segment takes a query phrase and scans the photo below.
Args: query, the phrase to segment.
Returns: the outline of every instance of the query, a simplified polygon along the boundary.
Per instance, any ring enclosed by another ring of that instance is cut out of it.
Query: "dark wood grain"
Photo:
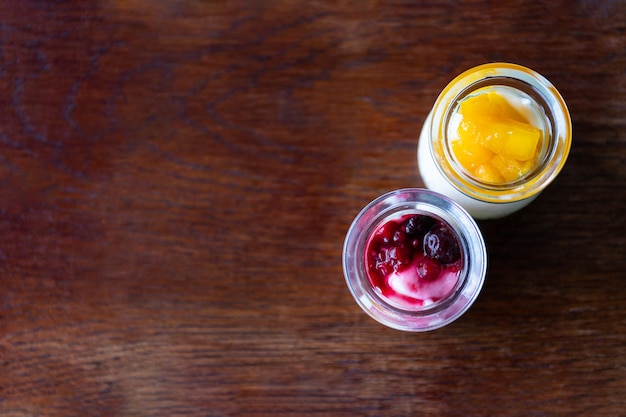
[[[341,416],[626,416],[626,203],[626,3],[622,1],[423,1],[181,1],[131,0],[44,2],[0,1],[0,413],[1,417],[318,415]],[[553,185],[527,209],[503,220],[481,222],[490,254],[489,275],[481,296],[469,312],[449,327],[423,334],[409,334],[384,328],[362,313],[347,291],[341,267],[342,243],[349,224],[367,202],[390,189],[424,185],[417,172],[415,152],[419,130],[438,93],[455,76],[472,66],[493,61],[515,62],[535,69],[554,83],[568,102],[573,121],[574,143],[568,164]]]

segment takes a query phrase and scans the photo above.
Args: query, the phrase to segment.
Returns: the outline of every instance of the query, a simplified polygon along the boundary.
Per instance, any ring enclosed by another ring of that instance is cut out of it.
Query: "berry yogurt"
[[[479,229],[472,217],[459,205],[445,196],[425,189],[410,188],[393,191],[377,198],[369,204],[357,215],[346,236],[343,253],[343,266],[347,284],[357,304],[369,315],[382,324],[395,329],[415,332],[431,330],[447,325],[461,316],[475,301],[483,285],[487,266],[486,247]]]
[[[455,288],[463,265],[458,238],[450,226],[435,218],[425,214],[405,214],[396,219],[387,220],[371,235],[366,246],[365,258],[367,274],[370,282],[377,292],[391,304],[404,309],[418,309],[446,298]]]

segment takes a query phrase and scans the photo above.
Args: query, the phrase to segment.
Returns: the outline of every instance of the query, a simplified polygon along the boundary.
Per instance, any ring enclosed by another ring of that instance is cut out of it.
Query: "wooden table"
[[[3,0],[0,4],[0,413],[1,417],[318,415],[339,416],[626,416],[626,205],[626,3],[622,1],[455,2],[361,1],[181,1],[132,0],[43,2]],[[363,314],[347,290],[341,266],[342,241],[353,218],[366,203],[388,190],[422,186],[415,155],[419,130],[437,95],[452,78],[472,66],[493,61],[515,62],[537,70],[555,84],[569,105],[575,135],[570,158],[560,176],[530,207],[505,219],[480,222],[490,254],[487,282],[477,302],[461,319],[440,330],[415,334],[389,330]]]

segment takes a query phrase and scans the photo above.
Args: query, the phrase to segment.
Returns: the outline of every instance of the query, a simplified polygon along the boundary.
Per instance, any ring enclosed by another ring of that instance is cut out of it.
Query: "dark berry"
[[[392,242],[395,233],[397,229],[396,223],[392,222],[388,222],[379,228],[376,233],[381,239],[382,243],[386,244]]]
[[[404,244],[394,245],[386,245],[382,246],[376,251],[369,251],[370,260],[368,266],[370,270],[374,269],[383,277],[394,271],[399,271],[407,267],[411,262],[413,256],[413,252],[410,246],[405,243]]]
[[[409,236],[413,238],[417,238],[421,239],[436,223],[436,221],[434,218],[424,215],[415,215],[408,219],[404,224],[404,232]]]
[[[395,246],[389,249],[387,253],[388,261],[393,267],[397,271],[408,265],[411,261],[412,256],[412,252],[410,248],[406,245],[401,245],[399,246]]]
[[[458,242],[454,234],[450,228],[442,224],[438,224],[429,231],[424,238],[424,253],[428,256],[438,261],[443,264],[448,264],[456,262],[460,257],[460,251]]]
[[[417,272],[418,276],[422,279],[431,281],[436,279],[440,275],[442,271],[442,267],[440,263],[436,260],[432,258],[428,257],[423,257],[417,264]]]
[[[401,230],[401,228],[397,230],[396,230],[392,238],[393,243],[397,244],[401,244],[405,242],[406,236],[405,232]]]

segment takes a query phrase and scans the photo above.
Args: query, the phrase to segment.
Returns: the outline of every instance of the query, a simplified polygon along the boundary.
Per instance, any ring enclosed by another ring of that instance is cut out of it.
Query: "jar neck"
[[[529,198],[541,192],[558,175],[566,160],[571,144],[571,123],[565,102],[552,84],[539,74],[527,68],[512,64],[497,63],[483,65],[467,71],[456,78],[442,91],[433,108],[430,130],[430,149],[439,169],[452,185],[464,194],[479,200],[497,203],[513,202]],[[451,150],[452,126],[459,109],[459,102],[476,92],[489,90],[502,90],[517,94],[530,102],[535,111],[536,122],[543,135],[542,147],[534,167],[521,177],[512,181],[496,184],[483,182],[468,174],[456,160]]]

